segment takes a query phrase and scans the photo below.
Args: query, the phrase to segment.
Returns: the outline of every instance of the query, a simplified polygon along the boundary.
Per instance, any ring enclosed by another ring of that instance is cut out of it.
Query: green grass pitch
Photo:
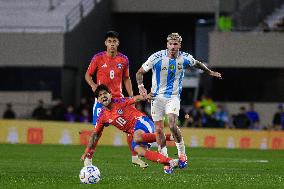
[[[284,151],[252,150],[204,149],[199,148],[187,149],[189,160],[189,166],[182,170],[176,169],[172,175],[164,175],[162,165],[155,163],[149,162],[149,168],[143,170],[132,165],[130,159],[131,155],[127,147],[98,146],[93,163],[100,169],[102,179],[97,185],[85,185],[80,183],[78,175],[83,164],[78,160],[84,150],[84,146],[42,145],[16,145],[0,144],[0,189],[10,188],[33,189],[45,188],[50,189],[58,188],[62,189],[83,188],[114,188],[119,189],[123,188],[140,189],[165,188],[170,189],[191,188],[212,188],[217,189],[221,188],[260,189],[284,188]],[[169,154],[175,158],[176,148],[169,148]]]

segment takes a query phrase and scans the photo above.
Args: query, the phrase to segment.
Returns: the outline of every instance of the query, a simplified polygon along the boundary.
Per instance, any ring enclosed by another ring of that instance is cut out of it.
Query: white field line
[[[211,161],[223,163],[223,162],[227,162],[231,161],[229,162],[240,163],[267,163],[270,161],[266,160],[261,160],[263,159],[258,160],[246,159],[230,158],[222,158],[206,157],[189,157],[190,160],[200,160]]]

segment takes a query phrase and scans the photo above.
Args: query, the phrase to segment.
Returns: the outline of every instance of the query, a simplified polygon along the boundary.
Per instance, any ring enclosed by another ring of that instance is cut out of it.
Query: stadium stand
[[[78,41],[81,37],[82,33],[87,41],[95,41],[103,36],[104,31],[100,31],[97,27],[102,29],[109,24],[103,22],[108,19],[108,15],[110,11],[108,1],[92,0],[59,0],[55,1],[43,0],[22,0],[13,0],[9,1],[5,0],[1,0],[0,5],[1,9],[0,14],[0,37],[1,41],[0,48],[1,53],[0,56],[0,70],[2,79],[0,90],[6,91],[45,90],[51,90],[54,98],[62,97],[67,101],[74,101],[76,95],[73,91],[77,88],[76,79],[76,74],[82,65],[81,62],[87,64],[91,55],[85,56],[85,59],[80,59],[82,56],[77,48],[80,46],[84,49],[82,46],[84,40]],[[90,44],[85,45],[86,52],[100,47],[95,47],[93,42],[90,48]],[[106,20],[94,19],[97,17],[104,17]],[[84,29],[87,25],[91,25],[88,29]],[[39,80],[34,80],[35,76]]]
[[[51,104],[52,102],[52,95],[51,91],[36,91],[38,92],[32,91],[24,91],[18,92],[10,91],[5,92],[1,91],[0,94],[0,100],[1,98],[0,107],[0,115],[2,115],[4,111],[6,104],[7,103],[11,103],[16,114],[17,114],[17,118],[23,119],[25,118],[29,118],[31,117],[31,113],[34,108],[37,104],[39,100],[44,100],[47,104]]]
[[[282,6],[278,9],[277,9],[270,15],[265,19],[265,23],[267,23],[269,30],[276,31],[284,31],[284,4],[282,4]]]
[[[184,39],[183,48],[189,51],[199,59],[209,62],[209,65],[223,73],[225,78],[222,82],[212,81],[202,76],[194,85],[200,88],[199,93],[210,93],[215,102],[228,103],[228,108],[233,107],[231,113],[238,109],[238,102],[246,104],[254,101],[257,108],[274,107],[276,103],[283,101],[283,90],[280,86],[283,82],[282,65],[284,43],[282,34],[278,32],[263,33],[254,30],[262,21],[275,22],[270,20],[279,16],[266,17],[270,15],[280,14],[281,10],[277,10],[284,1],[280,0],[267,1],[263,0],[222,0],[218,1],[206,0],[187,0],[171,1],[161,4],[159,0],[139,0],[133,5],[131,0],[0,0],[0,91],[52,91],[52,99],[61,98],[68,104],[73,103],[78,104],[81,97],[87,94],[90,96],[90,90],[85,84],[83,74],[90,60],[95,53],[104,49],[103,38],[105,31],[112,29],[118,30],[121,35],[121,50],[129,56],[131,65],[130,70],[132,79],[140,65],[150,53],[165,46],[162,42],[167,34],[174,29],[167,27],[169,22],[177,24],[176,31],[180,32]],[[233,24],[232,31],[222,32],[214,30],[214,19],[224,15],[232,18]],[[145,81],[148,88],[150,81]],[[0,101],[5,105],[8,101]],[[271,106],[264,105],[271,102]],[[261,96],[257,91],[261,90]],[[44,100],[47,104],[50,100]],[[249,75],[253,72],[254,76]],[[136,90],[135,82],[133,81]]]
[[[77,24],[78,24],[81,16],[86,16],[94,7],[94,1],[90,0],[81,1],[79,0],[67,0],[69,1],[61,0],[52,1],[46,0],[6,0],[1,0],[0,5],[1,9],[0,14],[1,19],[0,20],[1,31],[16,31],[23,32],[21,31],[36,32],[63,32],[71,29]]]

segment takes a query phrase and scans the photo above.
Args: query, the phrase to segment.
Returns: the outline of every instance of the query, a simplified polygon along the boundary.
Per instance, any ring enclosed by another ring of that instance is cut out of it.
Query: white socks
[[[84,161],[84,166],[88,166],[92,165],[92,159],[90,159],[86,157]]]
[[[135,160],[139,159],[138,155],[132,155],[132,161],[137,161]]]
[[[160,153],[165,156],[168,157],[167,147],[166,146],[162,148],[159,146],[158,145],[158,149],[159,153]]]
[[[182,140],[180,143],[176,143],[176,145],[178,152],[178,156],[182,155],[180,154],[185,154],[185,147],[183,139]]]

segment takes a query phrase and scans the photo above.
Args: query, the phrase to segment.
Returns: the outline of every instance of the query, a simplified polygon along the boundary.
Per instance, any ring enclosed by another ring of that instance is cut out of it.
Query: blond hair
[[[167,36],[167,41],[172,40],[176,40],[180,42],[182,42],[182,37],[177,33],[172,33]]]

